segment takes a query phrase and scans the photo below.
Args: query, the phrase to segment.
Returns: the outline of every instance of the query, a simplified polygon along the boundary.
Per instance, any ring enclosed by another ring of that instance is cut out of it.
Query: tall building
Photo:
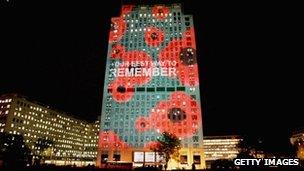
[[[233,135],[231,136],[204,136],[203,145],[204,143],[205,155],[207,169],[208,167],[209,169],[213,161],[221,159],[232,159],[236,158],[239,152],[238,145],[241,140],[242,140],[239,136]]]
[[[180,152],[180,162],[172,160],[169,163],[169,168],[184,168],[189,169],[193,163],[199,168],[205,168],[203,147],[202,112],[201,108],[197,57],[194,28],[192,15],[184,14],[179,4],[162,5],[122,5],[120,16],[112,18],[109,36],[108,54],[107,58],[101,119],[97,165],[103,167],[107,163],[131,163],[135,166],[159,164],[160,159],[157,153],[151,152],[150,148],[164,132],[169,132],[180,138],[182,145]]]
[[[74,164],[78,165],[95,164],[97,152],[98,135],[100,122],[98,120],[94,123],[89,123],[80,119],[75,118],[75,117],[59,111],[52,109],[48,106],[42,104],[16,94],[7,94],[0,96],[0,132],[5,132],[13,134],[23,135],[26,145],[30,148],[34,155],[38,154],[42,155],[38,145],[34,145],[39,142],[39,138],[52,140],[54,142],[53,147],[48,154],[45,154],[46,163],[51,163],[59,165],[63,165]]]

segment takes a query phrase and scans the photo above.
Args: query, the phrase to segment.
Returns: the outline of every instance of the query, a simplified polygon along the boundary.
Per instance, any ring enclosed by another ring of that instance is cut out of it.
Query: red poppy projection
[[[116,42],[120,40],[123,36],[126,30],[127,25],[125,20],[124,16],[128,14],[132,11],[134,6],[132,5],[124,5],[121,10],[121,14],[120,17],[116,17],[111,19],[111,26],[109,36],[109,43]]]
[[[127,102],[133,97],[134,93],[134,86],[137,85],[141,85],[145,84],[151,80],[152,76],[150,75],[141,75],[139,76],[131,72],[135,72],[135,68],[143,69],[143,68],[147,70],[151,69],[152,60],[147,53],[146,53],[142,51],[132,51],[124,52],[123,46],[117,45],[112,52],[119,52],[117,53],[112,53],[112,57],[115,58],[119,58],[123,60],[123,63],[118,66],[117,72],[122,71],[126,71],[130,74],[129,75],[117,76],[116,77],[114,81],[112,81],[108,87],[108,92],[112,93],[113,98],[117,102]],[[146,65],[134,65],[134,63],[143,63]]]
[[[151,69],[152,65],[151,65],[153,61],[152,60],[150,56],[145,52],[135,50],[137,51],[133,51],[125,52],[122,56],[123,63],[119,66],[120,68],[125,69],[126,67],[130,70],[133,69],[132,71],[137,68],[141,69],[145,68],[146,70]],[[134,83],[140,85],[145,84],[149,82],[151,78],[151,76],[147,75],[136,75],[138,76],[127,77],[127,76],[122,78],[125,78],[133,80]],[[129,64],[128,66],[124,66],[127,64]]]
[[[125,53],[125,49],[122,45],[115,43],[113,44],[112,45],[112,49],[110,53],[111,53],[110,56],[112,58],[121,58],[124,53]]]
[[[195,41],[194,34],[194,29],[192,28],[187,30],[186,30],[181,40],[173,40],[162,50],[161,51],[159,57],[160,61],[164,61],[168,60],[175,61],[179,64],[176,67],[177,72],[177,76],[180,81],[183,85],[190,86],[197,86],[199,83],[198,71],[197,58]]]
[[[99,148],[116,149],[122,149],[129,148],[129,146],[124,141],[119,139],[118,135],[111,131],[106,131],[104,132],[99,132],[99,139],[98,146]]]
[[[123,162],[138,164],[158,162],[163,159],[153,151],[163,147],[157,140],[164,131],[175,135],[190,147],[194,147],[193,152],[202,154],[202,118],[201,114],[199,84],[198,63],[193,24],[193,20],[191,15],[185,15],[179,3],[169,5],[141,5],[137,6],[129,5],[123,5],[119,17],[112,18],[111,23],[111,29],[109,35],[109,47],[107,57],[105,77],[105,89],[103,95],[103,102],[98,146],[97,163],[102,166],[105,160],[111,162],[118,159]],[[194,156],[187,155],[190,160]]]
[[[130,101],[136,93],[135,87],[147,85],[152,79],[153,75],[136,75],[137,69],[145,69],[145,71],[150,69],[159,68],[169,70],[170,66],[177,72],[163,77],[175,78],[179,80],[180,84],[186,87],[194,88],[199,85],[198,67],[197,60],[197,55],[195,41],[194,28],[187,26],[180,38],[174,38],[170,41],[166,40],[166,36],[172,38],[172,35],[166,35],[166,28],[154,25],[149,25],[142,29],[144,34],[138,34],[142,37],[130,29],[131,33],[135,34],[137,40],[144,40],[144,44],[146,51],[138,50],[128,50],[128,44],[121,40],[127,30],[127,15],[135,8],[131,5],[123,6],[120,17],[112,19],[109,41],[111,44],[111,48],[108,53],[111,59],[116,61],[114,79],[108,85],[107,93],[111,94],[115,102],[122,104]],[[180,138],[190,138],[200,130],[201,122],[201,111],[199,102],[183,91],[165,92],[170,93],[168,98],[159,100],[150,110],[149,116],[140,116],[136,118],[135,123],[132,127],[136,129],[135,134],[141,134],[150,131],[161,133],[168,132],[173,134]],[[99,136],[99,147],[104,148],[130,148],[123,140],[120,140],[118,135],[111,131],[101,132]],[[151,8],[152,19],[158,22],[164,22],[166,18],[170,15],[170,10],[167,6],[158,5]],[[145,142],[144,148],[149,149],[158,148],[159,143],[155,141]],[[158,59],[152,59],[150,50],[157,47],[161,48],[158,52]],[[152,62],[163,62],[164,65],[154,66]],[[119,74],[121,70],[130,74]],[[167,61],[171,62],[171,65],[165,62]],[[165,47],[161,46],[166,43]],[[173,62],[177,65],[172,65]]]
[[[135,126],[138,132],[142,132],[150,130],[154,130],[161,133],[164,132],[168,132],[174,134],[179,137],[189,137],[196,133],[198,129],[199,124],[200,120],[200,111],[199,104],[192,98],[187,94],[183,92],[178,91],[172,93],[168,100],[159,101],[156,106],[157,107],[152,108],[150,115],[147,117],[139,117],[136,121]]]
[[[133,9],[134,5],[123,5],[121,9],[121,14],[122,16],[130,13]]]
[[[165,33],[160,29],[153,27],[148,27],[147,29],[146,27],[145,36],[145,41],[149,46],[156,47],[160,45],[164,40]]]
[[[152,15],[157,19],[162,20],[166,18],[169,14],[170,13],[170,9],[168,7],[160,5],[157,5],[153,7],[152,10]]]
[[[125,21],[123,17],[115,17],[117,18],[112,18],[111,21],[111,26],[109,36],[109,41],[110,43],[119,41],[122,37],[124,34],[126,29],[126,25]]]
[[[134,93],[134,88],[135,84],[133,81],[133,80],[126,78],[118,78],[113,81],[112,81],[108,87],[108,91],[113,94],[112,95],[114,100],[121,103],[121,102],[125,102],[130,100],[133,97]]]
[[[158,141],[150,141],[146,143],[145,142],[144,148],[148,150],[155,150],[159,149],[161,145],[160,144]]]

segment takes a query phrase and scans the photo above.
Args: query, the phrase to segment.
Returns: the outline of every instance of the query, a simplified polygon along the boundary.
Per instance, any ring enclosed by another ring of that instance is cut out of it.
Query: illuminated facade
[[[296,153],[295,155],[302,160],[304,160],[304,130],[302,130],[294,132],[290,139],[291,144],[296,148]]]
[[[50,150],[49,154],[45,154],[46,163],[51,163],[59,165],[63,165],[74,164],[78,165],[95,164],[97,152],[98,135],[100,122],[98,120],[94,123],[89,123],[66,114],[65,113],[54,110],[47,106],[34,101],[31,101],[24,97],[19,96],[15,94],[9,94],[0,96],[0,132],[5,132],[13,134],[23,135],[26,144],[32,151],[34,155],[40,153],[35,144],[39,138],[44,138],[52,140],[54,144],[53,148]]]
[[[180,153],[181,162],[169,161],[169,169],[180,168],[191,168],[192,163],[196,163],[196,168],[205,168],[203,145],[202,117],[201,113],[198,69],[195,36],[192,15],[184,15],[180,4],[172,4],[170,5],[145,5],[139,6],[123,5],[120,16],[111,19],[111,27],[109,35],[109,42],[105,78],[101,119],[98,148],[97,165],[102,167],[106,163],[112,162],[131,163],[135,166],[146,164],[160,164],[157,155],[151,152],[149,147],[159,138],[162,132],[170,132],[181,138],[182,146]]]
[[[237,157],[238,153],[239,153],[238,144],[241,140],[241,138],[237,136],[204,136],[203,145],[204,143],[205,155],[207,169],[208,167],[209,169],[211,162],[220,159],[233,159]]]

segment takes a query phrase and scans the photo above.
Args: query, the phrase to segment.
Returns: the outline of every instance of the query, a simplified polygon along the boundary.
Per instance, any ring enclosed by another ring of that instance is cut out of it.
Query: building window
[[[200,155],[195,155],[194,154],[193,159],[194,164],[201,164],[201,159]]]
[[[192,98],[196,100],[196,95],[191,95]]]
[[[108,154],[102,154],[101,157],[101,163],[106,163],[108,160]]]
[[[187,155],[181,155],[180,158],[180,163],[183,164],[187,164]]]
[[[120,161],[120,159],[121,155],[119,154],[114,154],[113,156],[113,160],[116,161]]]

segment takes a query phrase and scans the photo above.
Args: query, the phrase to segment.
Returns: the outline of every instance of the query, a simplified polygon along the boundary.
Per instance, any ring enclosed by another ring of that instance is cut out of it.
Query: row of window
[[[172,80],[168,80],[164,79],[161,77],[154,77],[152,81],[150,83],[146,84],[147,86],[154,87],[164,87],[164,86],[168,87],[172,86],[177,87],[175,86],[179,87],[182,86],[180,82],[178,81]],[[111,73],[113,72],[109,72],[108,82],[111,83],[114,79],[115,78],[113,74]],[[110,85],[112,84],[108,84],[108,88]],[[179,90],[182,91],[184,90]]]
[[[12,99],[2,99],[4,100],[0,100],[0,103],[8,103],[12,101]]]
[[[136,92],[134,91],[139,92],[163,92],[168,91],[166,92],[181,91],[185,91],[185,87],[155,87],[157,88],[153,87],[139,87],[135,88],[128,88],[127,87],[126,92]],[[111,93],[113,91],[112,88],[108,88],[108,93]]]
[[[37,123],[37,124],[32,125],[35,127],[44,129],[49,130],[55,131],[63,133],[65,131],[61,129],[55,129],[50,126],[49,127],[46,125],[42,124],[42,125]],[[30,121],[25,121],[21,119],[15,118],[14,118],[12,120],[14,123],[27,124],[28,126],[29,122]],[[82,137],[82,135],[77,134],[69,132],[67,132],[65,133],[69,135],[71,134],[75,136]],[[47,133],[47,134],[50,132],[46,131],[42,132],[39,130],[35,130],[35,132],[41,133],[40,132],[44,134]],[[25,129],[25,128],[23,125],[22,127],[18,127],[23,130],[25,130],[23,129],[30,131],[32,130],[30,129]],[[11,124],[11,127],[14,127],[14,124]],[[79,130],[76,131],[76,128],[75,131],[76,132],[78,132]],[[18,115],[20,116],[19,112]],[[63,137],[65,136],[64,134]],[[77,139],[72,139],[75,140]],[[52,135],[54,135],[53,133]],[[60,135],[59,136],[60,138]]]
[[[1,105],[0,109],[1,107],[1,109],[6,108],[10,108],[10,107],[9,103],[8,105]]]
[[[65,132],[62,130],[60,130],[52,128],[51,126],[54,126],[59,128],[63,128],[63,125],[55,123],[51,124],[51,122],[49,121],[45,121],[45,119],[50,119],[48,118],[44,118],[43,120],[40,118],[40,120],[27,115],[20,114],[18,111],[18,113],[14,112],[14,116],[16,116],[30,120],[32,120],[36,122],[39,122],[44,123],[41,125],[37,124],[33,125],[36,126],[40,128],[42,127],[43,129],[45,126],[45,129],[48,128],[48,130],[51,130],[59,132]],[[78,126],[79,125],[75,126],[71,129],[71,127],[68,127],[64,126],[64,129],[73,130],[65,133],[70,134],[74,135],[72,136],[76,136],[80,137],[82,135],[76,134],[77,133],[79,133],[79,128],[73,128]],[[20,119],[20,122],[19,121],[19,119],[15,118],[13,118],[13,122],[14,122],[21,123],[24,121]],[[38,114],[33,112],[29,112],[29,114],[33,114],[34,116],[38,116]],[[66,122],[59,120],[58,121],[59,123],[66,124]],[[39,114],[39,118],[40,117],[43,117],[43,114]],[[52,125],[48,127],[46,125]],[[70,124],[68,123],[67,123],[68,125]],[[27,123],[28,125],[28,120]],[[82,126],[84,126],[83,124]],[[76,133],[74,133],[75,131]]]
[[[141,152],[135,152],[133,158],[133,162],[155,162],[156,157],[154,157],[158,154],[151,155],[153,157],[149,158],[151,157],[147,157],[150,156],[150,155],[144,155],[144,152],[141,153],[143,154],[137,154]],[[196,164],[201,164],[201,156],[199,155],[193,155],[193,163]],[[180,158],[180,163],[183,164],[188,164],[188,156],[186,155],[181,155]],[[101,163],[107,163],[109,159],[109,155],[104,153],[105,154],[101,154]],[[117,152],[113,154],[113,161],[120,161],[121,159],[121,154],[118,152]],[[145,152],[148,153],[150,152]]]
[[[153,17],[157,15],[157,14],[144,13],[140,12],[139,13],[135,13],[124,15],[122,16],[125,17],[136,19],[140,17],[151,17],[151,16]],[[176,16],[179,17],[181,16],[181,12],[175,12],[171,13],[170,13],[166,15],[172,16],[173,13],[173,15],[175,18]]]
[[[0,110],[0,115],[7,114],[10,112],[8,110],[4,111]]]

